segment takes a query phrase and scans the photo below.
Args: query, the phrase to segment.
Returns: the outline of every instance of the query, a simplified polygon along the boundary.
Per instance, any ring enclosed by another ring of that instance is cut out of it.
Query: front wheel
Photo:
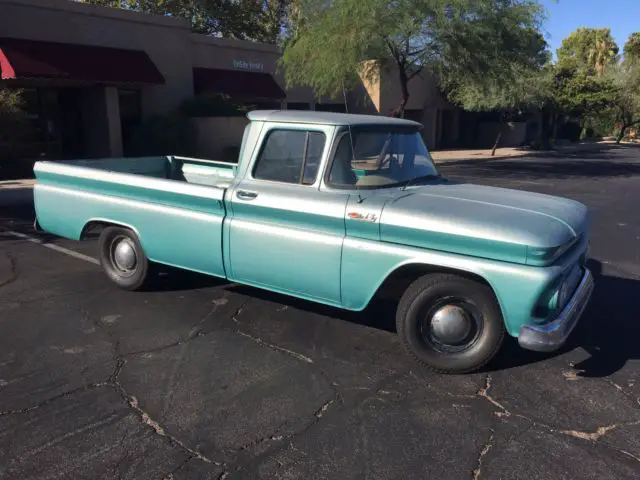
[[[108,278],[121,288],[127,290],[139,290],[144,286],[147,280],[149,271],[149,263],[136,234],[131,230],[120,227],[106,227],[101,233],[99,239],[100,263]]]
[[[404,293],[400,300],[396,315],[396,325],[398,334],[404,346],[420,363],[437,372],[444,373],[468,373],[478,370],[494,357],[502,345],[505,331],[501,312],[491,289],[487,285],[454,275],[446,274],[428,274],[414,281]]]

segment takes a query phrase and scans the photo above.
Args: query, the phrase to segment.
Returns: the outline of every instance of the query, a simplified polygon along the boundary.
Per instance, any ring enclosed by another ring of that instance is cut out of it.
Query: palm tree
[[[619,49],[612,37],[609,29],[598,29],[595,36],[595,40],[588,52],[588,60],[589,64],[593,65],[597,73],[600,75],[604,72],[606,66],[613,64],[617,59]]]

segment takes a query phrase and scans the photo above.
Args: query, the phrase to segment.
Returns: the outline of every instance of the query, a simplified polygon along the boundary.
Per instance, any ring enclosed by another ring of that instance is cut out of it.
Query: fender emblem
[[[362,220],[372,222],[376,222],[377,220],[377,215],[373,213],[368,213],[364,214],[357,212],[348,212],[347,214],[349,218],[356,220]]]

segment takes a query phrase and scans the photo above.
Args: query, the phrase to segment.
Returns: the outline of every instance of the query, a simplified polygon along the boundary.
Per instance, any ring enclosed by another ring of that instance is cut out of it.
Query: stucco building
[[[310,88],[285,88],[284,82],[276,67],[280,52],[277,46],[216,38],[191,33],[189,23],[185,20],[83,4],[66,0],[0,0],[0,81],[6,86],[24,88],[31,120],[38,131],[38,143],[33,149],[55,157],[71,157],[122,156],[133,129],[151,115],[169,113],[184,100],[204,91],[224,93],[241,102],[251,103],[261,108],[278,108],[388,113],[399,102],[400,94],[394,71],[383,69],[376,82],[366,82],[359,88],[338,99],[317,98]],[[407,116],[425,123],[425,140],[430,148],[454,145],[459,135],[459,113],[444,101],[428,78],[417,77],[412,80]]]

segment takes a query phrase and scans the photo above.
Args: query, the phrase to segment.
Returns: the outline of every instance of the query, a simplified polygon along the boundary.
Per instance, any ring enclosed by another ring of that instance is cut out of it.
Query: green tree
[[[281,33],[286,23],[290,5],[293,0],[199,0],[199,7],[204,19],[204,27],[199,33],[213,34],[228,38],[261,42],[266,43],[278,43],[281,38]]]
[[[628,128],[640,125],[640,65],[623,63],[618,65],[609,72],[609,77],[615,89],[615,93],[612,100],[612,110],[619,129],[617,137],[617,143],[620,143],[624,137]]]
[[[31,138],[32,131],[29,127],[24,109],[22,94],[22,90],[0,86],[0,162],[3,163],[7,160],[14,160],[20,156],[21,150]],[[0,165],[0,169],[11,168],[11,165]]]
[[[510,83],[494,82],[487,84],[476,82],[462,82],[455,86],[449,93],[449,98],[455,103],[469,111],[495,111],[500,112],[500,117],[503,128],[499,131],[490,155],[494,156],[504,130],[504,124],[511,119],[523,113],[534,111],[542,112],[542,122],[540,136],[541,145],[548,145],[553,127],[552,116],[554,112],[555,103],[554,84],[555,78],[553,66],[547,65],[539,69],[526,68],[512,73]]]
[[[612,36],[609,28],[579,28],[564,39],[560,47],[557,51],[558,63],[562,66],[568,68],[582,68],[602,74],[607,67],[616,63],[618,59],[619,48]]]
[[[580,118],[596,116],[600,115],[612,106],[616,94],[616,90],[610,75],[602,76],[589,75],[576,68],[556,67],[554,76],[553,89],[554,100],[558,108],[567,115]]]
[[[541,113],[540,145],[544,147],[549,146],[559,119],[564,116],[579,118],[582,128],[593,119],[610,115],[618,94],[618,89],[614,84],[611,75],[596,75],[595,67],[591,69],[574,61],[565,60],[555,64],[548,62],[541,68],[522,70],[515,76],[513,81],[507,84],[491,85],[487,88],[484,84],[463,83],[449,95],[454,101],[467,110],[478,111],[500,111],[502,120],[507,120],[515,115],[529,111],[537,111]],[[607,74],[617,67],[615,63],[608,67]],[[492,152],[497,148],[501,134],[499,134]],[[584,58],[588,62],[588,51]]]
[[[393,2],[386,0],[335,0],[328,4],[323,0],[303,0],[299,8],[301,20],[295,31],[288,37],[280,64],[284,71],[287,85],[310,85],[319,95],[336,96],[346,88],[355,86],[363,77],[375,76],[377,69],[365,67],[391,65],[396,69],[401,92],[396,113],[402,116],[409,97],[408,82],[424,71],[434,74],[444,89],[458,84],[460,78],[471,84],[498,85],[510,83],[519,69],[531,68],[540,62],[540,37],[537,28],[542,18],[543,9],[536,0],[397,0]]]
[[[102,6],[131,10],[186,19],[190,21],[193,33],[197,33],[220,36],[227,38],[258,41],[268,43],[275,43],[279,41],[282,27],[285,23],[291,0],[76,0],[82,2]]]
[[[609,129],[611,124],[611,114],[617,90],[611,79],[610,71],[617,66],[612,64],[605,75],[596,75],[589,73],[582,69],[556,66],[553,85],[554,103],[557,115],[577,119],[583,132],[589,127],[597,126],[598,132],[608,134],[610,130],[602,131],[603,127]]]
[[[255,37],[255,40],[266,43],[278,43],[282,38],[282,32],[289,24],[289,14],[295,1],[289,0],[254,0],[256,14],[254,18],[258,25],[258,33]]]
[[[610,29],[580,28],[563,40],[562,45],[558,50],[558,60],[554,91],[556,105],[567,115],[580,118],[582,126],[594,120],[607,123],[612,119],[618,126],[617,142],[621,141],[628,128],[640,124],[640,61],[640,33],[631,34],[624,47],[624,62],[620,62],[617,46],[611,37]]]
[[[630,35],[627,41],[624,46],[624,58],[625,62],[629,62],[640,63],[640,32],[635,32]]]

